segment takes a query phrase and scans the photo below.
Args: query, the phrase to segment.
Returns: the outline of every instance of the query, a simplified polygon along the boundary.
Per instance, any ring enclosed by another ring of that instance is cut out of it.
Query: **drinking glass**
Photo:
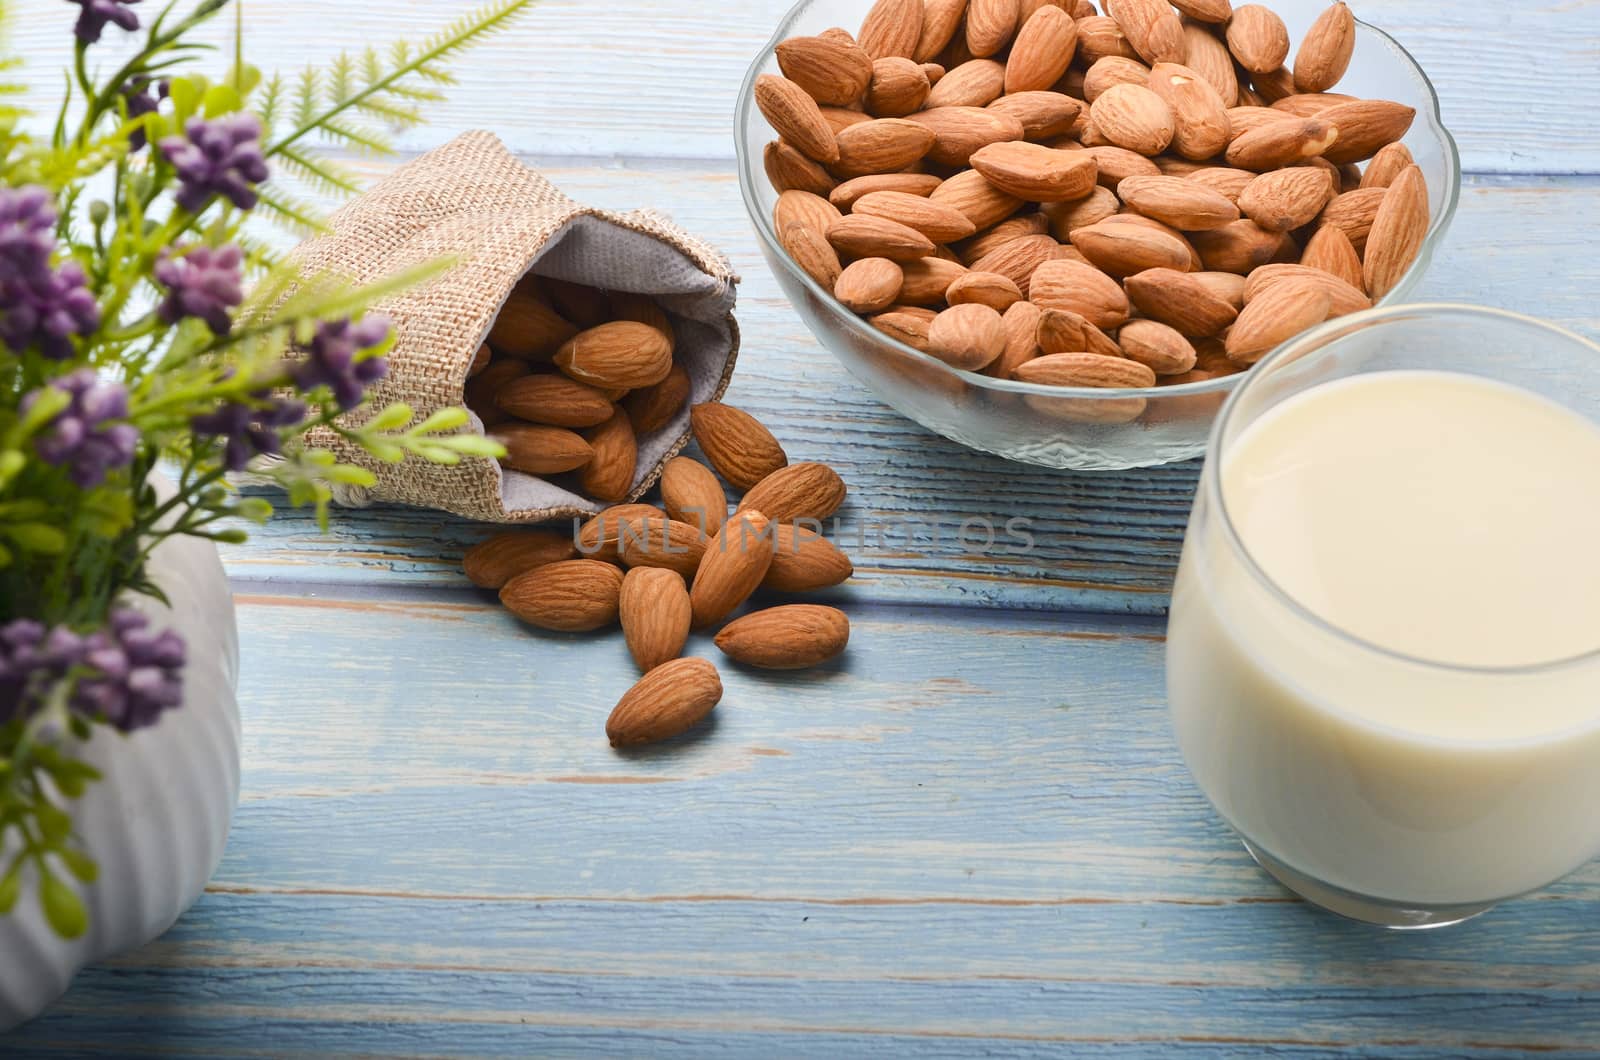
[[[1348,917],[1398,929],[1451,925],[1562,878],[1600,852],[1600,628],[1587,654],[1512,668],[1458,666],[1418,659],[1338,629],[1286,593],[1260,568],[1229,515],[1220,474],[1242,432],[1281,402],[1324,382],[1385,370],[1449,370],[1511,384],[1600,421],[1600,348],[1571,332],[1513,313],[1456,305],[1402,305],[1341,318],[1298,337],[1258,365],[1228,402],[1214,428],[1173,594],[1167,648],[1167,692],[1177,740],[1197,784],[1261,866],[1302,898]],[[1517,712],[1527,729],[1515,739],[1449,738],[1379,721],[1382,703],[1354,703],[1353,673],[1366,693],[1400,705],[1420,696],[1464,710]],[[1559,706],[1562,716],[1586,719],[1575,728],[1539,724]],[[1574,479],[1572,489],[1600,490],[1600,467]],[[1600,563],[1593,552],[1572,563]]]

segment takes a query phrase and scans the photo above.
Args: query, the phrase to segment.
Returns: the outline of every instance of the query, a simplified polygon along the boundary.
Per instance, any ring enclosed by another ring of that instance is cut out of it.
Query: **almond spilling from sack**
[[[659,482],[659,503],[618,503],[566,530],[535,529],[498,532],[467,551],[462,567],[473,584],[498,591],[501,603],[523,623],[556,633],[585,633],[620,625],[629,654],[644,677],[623,696],[606,723],[608,737],[616,748],[636,746],[675,737],[703,721],[723,696],[720,677],[711,662],[683,656],[694,629],[713,632],[716,646],[732,660],[761,669],[802,669],[822,665],[846,650],[849,619],[835,607],[785,603],[738,616],[757,593],[804,594],[839,586],[854,576],[853,564],[821,530],[847,498],[846,484],[832,468],[817,462],[791,463],[779,441],[753,416],[729,405],[706,402],[690,409],[693,435],[705,462],[683,455],[666,461]],[[530,402],[549,394],[572,406],[581,398],[598,415],[590,383],[523,372],[495,384],[503,388],[531,379],[557,380],[519,388],[511,401],[531,418],[503,433],[559,431],[599,454],[620,446],[627,413],[611,405],[605,422],[588,430],[589,442],[570,429],[531,422],[557,415]],[[615,303],[603,300],[590,307],[561,307],[570,315],[599,320]],[[618,479],[590,495],[619,500]],[[967,307],[1000,316],[990,307],[973,301]],[[648,315],[634,306],[629,319]]]
[[[1105,15],[1079,0],[877,0],[855,36],[840,28],[777,45],[782,74],[759,79],[756,100],[779,137],[768,149],[768,173],[780,195],[773,224],[797,265],[878,330],[959,370],[1050,385],[1128,388],[1181,384],[1242,370],[1271,348],[1323,320],[1369,306],[1394,291],[1419,259],[1431,223],[1428,188],[1403,139],[1416,116],[1411,106],[1336,92],[1355,52],[1357,24],[1344,2],[1325,9],[1296,49],[1284,22],[1268,5],[1211,0],[1105,0]],[[1257,283],[1289,267],[1325,275],[1329,282]],[[1232,355],[1197,367],[1197,347],[1209,342]],[[1245,283],[1271,293],[1246,304]]]

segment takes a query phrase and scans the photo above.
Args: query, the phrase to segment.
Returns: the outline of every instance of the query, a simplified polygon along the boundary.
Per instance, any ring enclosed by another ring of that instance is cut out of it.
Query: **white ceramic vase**
[[[175,628],[187,644],[183,706],[164,713],[156,725],[127,736],[101,728],[80,751],[105,777],[69,806],[82,845],[99,862],[99,881],[82,889],[90,924],[84,936],[70,941],[56,937],[41,913],[32,869],[25,870],[23,893],[11,915],[0,918],[0,1033],[35,1016],[65,992],[75,974],[85,966],[145,944],[160,936],[196,901],[220,861],[238,798],[240,775],[240,722],[235,690],[238,668],[238,640],[232,599],[215,546],[206,540],[171,538],[156,548],[148,572],[173,603],[170,608],[143,596],[127,601],[148,615],[154,628]],[[10,846],[0,851],[8,864]]]

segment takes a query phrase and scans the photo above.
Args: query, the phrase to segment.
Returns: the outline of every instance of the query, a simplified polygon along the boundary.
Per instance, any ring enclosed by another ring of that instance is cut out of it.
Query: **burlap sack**
[[[304,273],[332,272],[363,284],[410,266],[453,254],[458,263],[443,276],[375,307],[393,319],[397,338],[387,378],[371,389],[372,409],[403,400],[422,416],[463,402],[463,389],[470,364],[515,284],[528,272],[617,291],[651,294],[673,318],[677,356],[692,380],[692,404],[716,399],[726,387],[737,359],[738,329],[732,313],[737,279],[724,257],[662,216],[643,210],[622,214],[580,206],[520,162],[489,132],[471,132],[403,167],[330,218],[330,232],[304,243],[292,256]],[[342,490],[335,500],[351,507],[386,501],[439,509],[483,521],[526,522],[588,514],[604,507],[557,484],[478,459],[451,468],[412,460],[396,465],[382,464],[325,429],[310,440],[379,476],[375,488]],[[689,437],[687,408],[669,426],[638,440],[639,460],[631,500],[653,485],[663,463],[681,449]]]

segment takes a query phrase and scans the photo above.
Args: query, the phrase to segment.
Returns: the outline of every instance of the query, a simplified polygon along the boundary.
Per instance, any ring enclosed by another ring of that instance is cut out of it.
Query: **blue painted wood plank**
[[[728,399],[767,421],[797,459],[820,459],[836,466],[853,489],[839,538],[856,556],[861,594],[878,601],[1163,614],[1197,474],[1195,464],[1120,474],[1079,474],[1033,469],[974,452],[929,434],[874,400],[809,336],[779,292],[755,248],[734,185],[725,173],[671,168],[649,170],[576,168],[550,172],[575,197],[607,206],[637,207],[642,184],[652,186],[654,203],[671,203],[679,221],[729,250],[744,276],[740,312],[746,337],[741,366]],[[1600,314],[1592,294],[1600,285],[1600,263],[1589,241],[1600,225],[1600,178],[1470,180],[1457,221],[1420,297],[1481,302],[1545,317],[1600,338]],[[461,551],[484,532],[451,516],[396,510],[348,515],[324,538],[309,519],[290,513],[257,533],[251,545],[227,553],[230,573],[240,582],[462,586],[457,564]],[[1029,521],[1034,547],[1020,553],[1002,534],[993,552],[969,552],[956,538],[961,523],[971,517],[1002,526],[1013,517]],[[937,542],[926,529],[908,541],[911,518],[940,528]]]
[[[708,5],[690,0],[616,0],[600,6],[579,0],[543,0],[523,23],[471,54],[457,69],[461,82],[445,105],[430,108],[430,125],[400,137],[406,148],[427,148],[466,128],[495,128],[519,150],[548,156],[730,158],[735,99],[746,68],[791,6],[791,0],[749,0],[736,4]],[[1441,94],[1446,122],[1461,142],[1465,165],[1475,172],[1600,173],[1600,137],[1596,137],[1587,94],[1572,88],[1594,69],[1600,46],[1600,16],[1590,0],[1538,4],[1438,3],[1433,0],[1363,0],[1352,5],[1358,16],[1388,31],[1414,54]],[[247,49],[255,62],[293,75],[307,62],[324,61],[343,48],[423,35],[461,15],[464,0],[408,0],[399,18],[392,0],[344,0],[331,21],[325,0],[275,0],[247,5]],[[15,4],[16,42],[30,63],[23,73],[38,92],[54,98],[61,88],[59,72],[70,59],[72,12],[62,3]],[[838,3],[839,22],[854,30],[868,3]],[[113,32],[95,54],[107,68],[121,52]],[[211,38],[224,41],[229,27],[219,22]],[[306,33],[307,26],[329,27],[330,33]]]

